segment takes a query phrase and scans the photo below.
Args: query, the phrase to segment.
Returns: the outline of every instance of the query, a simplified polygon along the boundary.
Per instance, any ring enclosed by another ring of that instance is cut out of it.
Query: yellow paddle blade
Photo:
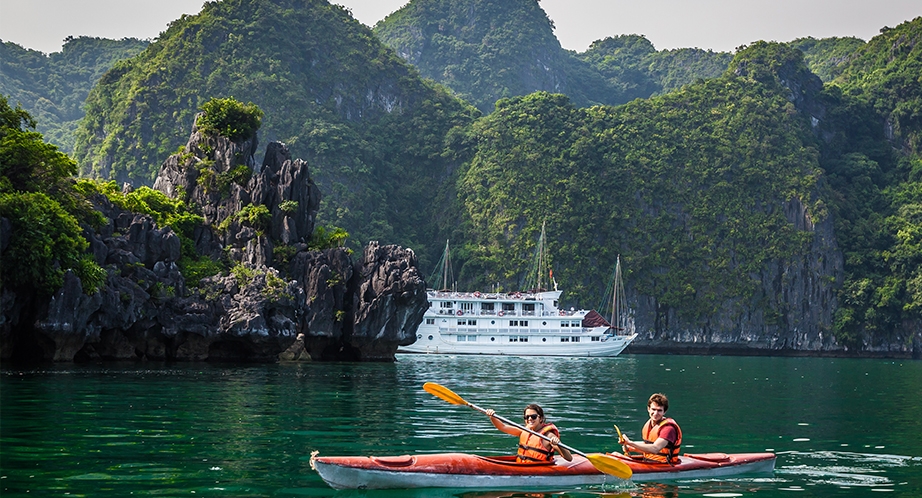
[[[633,471],[627,464],[613,456],[597,453],[590,453],[585,456],[596,469],[604,473],[623,479],[628,479],[632,476]]]
[[[451,404],[458,405],[469,405],[466,401],[458,395],[449,389],[441,385],[432,382],[428,382],[423,385],[423,389],[427,392]]]
[[[619,444],[624,442],[623,437],[623,436],[618,426],[617,425],[613,425],[616,430],[618,434],[618,438]]]

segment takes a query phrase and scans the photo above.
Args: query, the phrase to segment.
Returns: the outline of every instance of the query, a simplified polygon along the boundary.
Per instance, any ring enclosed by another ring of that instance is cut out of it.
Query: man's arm
[[[670,443],[666,438],[658,438],[654,443],[638,442],[631,441],[626,435],[624,435],[622,444],[625,449],[630,448],[646,453],[658,453]]]

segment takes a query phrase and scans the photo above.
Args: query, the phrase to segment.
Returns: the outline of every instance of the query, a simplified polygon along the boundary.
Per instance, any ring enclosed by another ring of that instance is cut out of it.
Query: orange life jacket
[[[644,453],[644,458],[648,460],[672,464],[676,462],[678,457],[682,441],[682,432],[678,424],[672,418],[665,418],[653,428],[650,419],[646,422],[643,428],[642,433],[644,441],[651,444],[655,442],[659,437],[659,433],[662,428],[668,425],[672,426],[676,429],[677,438],[674,443],[670,442],[656,454],[652,453]]]
[[[517,456],[517,462],[546,462],[553,460],[554,449],[546,450],[543,444],[544,440],[537,436],[523,430],[520,435]],[[546,424],[537,431],[541,434],[546,436],[553,434],[559,438],[559,430],[552,424]]]

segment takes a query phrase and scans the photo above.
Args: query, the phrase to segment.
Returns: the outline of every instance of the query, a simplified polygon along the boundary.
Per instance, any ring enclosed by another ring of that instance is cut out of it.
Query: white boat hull
[[[466,355],[495,355],[528,356],[587,357],[612,357],[618,355],[636,338],[636,334],[628,336],[608,336],[596,342],[573,343],[562,345],[558,343],[510,343],[494,346],[478,344],[452,343],[439,336],[435,336],[432,340],[424,339],[419,339],[412,345],[398,348],[398,353]],[[498,336],[499,341],[507,337]],[[496,336],[484,338],[487,340]]]
[[[592,310],[562,310],[558,308],[559,291],[503,294],[444,292],[428,291],[430,306],[424,316],[424,322],[418,327],[416,341],[411,345],[399,347],[396,353],[467,355],[551,356],[564,357],[610,357],[619,355],[636,337],[632,330],[621,330],[616,335],[606,320]]]

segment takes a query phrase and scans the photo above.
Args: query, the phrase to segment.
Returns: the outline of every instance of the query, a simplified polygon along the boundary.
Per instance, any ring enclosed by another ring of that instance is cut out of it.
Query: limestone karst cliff
[[[184,248],[181,238],[170,226],[160,227],[151,215],[130,212],[99,193],[91,201],[106,221],[99,228],[85,227],[94,259],[108,272],[104,287],[86,295],[78,277],[68,271],[62,287],[47,300],[3,288],[0,357],[5,360],[41,361],[132,360],[205,360],[272,361],[289,359],[393,361],[397,345],[410,343],[427,305],[424,280],[419,276],[415,254],[409,249],[371,242],[357,261],[346,248],[308,249],[321,196],[304,161],[292,158],[283,143],[269,143],[262,165],[253,161],[257,143],[255,135],[236,141],[195,129],[184,149],[163,162],[155,188],[198,209],[206,222],[192,229],[192,244]],[[233,267],[195,282],[187,280],[177,264],[184,249]]]

